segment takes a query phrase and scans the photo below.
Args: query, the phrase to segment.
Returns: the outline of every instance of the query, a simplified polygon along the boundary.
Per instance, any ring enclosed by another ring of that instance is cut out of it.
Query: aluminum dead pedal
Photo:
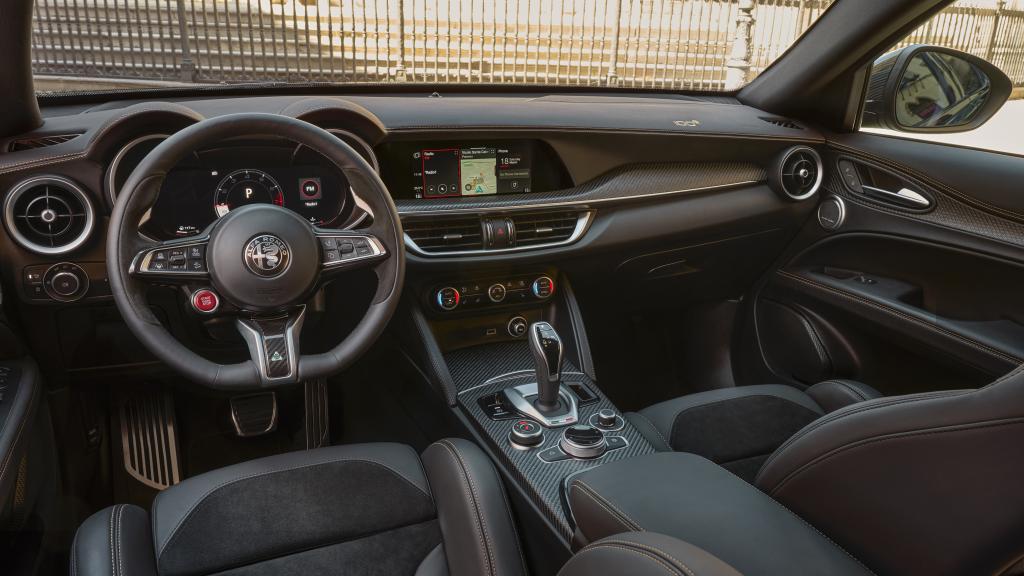
[[[180,464],[173,399],[168,392],[132,395],[120,404],[121,436],[124,466],[129,475],[148,486],[161,491],[180,482]]]
[[[305,394],[305,421],[306,443],[307,450],[330,445],[329,408],[329,399],[327,383],[323,378],[305,382],[304,386]]]
[[[234,397],[230,399],[231,417],[236,433],[240,437],[250,437],[270,433],[277,428],[278,412],[276,395],[273,391],[254,394]]]

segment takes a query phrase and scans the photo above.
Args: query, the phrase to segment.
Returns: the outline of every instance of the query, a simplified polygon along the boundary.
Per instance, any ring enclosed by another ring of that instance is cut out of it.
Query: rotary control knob
[[[509,437],[514,446],[521,448],[530,448],[539,445],[543,439],[543,428],[536,421],[528,419],[521,419],[515,421],[512,426]]]
[[[546,299],[552,296],[555,290],[555,285],[553,280],[547,276],[540,276],[531,283],[531,291],[534,296],[539,299]]]
[[[602,431],[590,425],[574,425],[565,429],[560,442],[560,446],[565,453],[577,458],[586,459],[600,457],[607,449],[607,442]]]
[[[64,297],[70,297],[77,293],[81,285],[81,281],[73,272],[62,271],[55,274],[51,280],[52,290],[57,294]]]
[[[524,336],[527,332],[528,328],[528,323],[524,317],[520,316],[515,316],[507,323],[507,331],[510,336],[517,338]]]
[[[50,267],[43,276],[43,286],[46,293],[52,299],[63,302],[70,302],[82,298],[89,289],[89,280],[85,271],[76,264],[65,262]]]
[[[613,410],[607,409],[602,409],[597,414],[598,426],[605,428],[613,428],[617,424],[618,418],[617,414]]]
[[[495,283],[488,288],[488,296],[491,301],[495,303],[499,303],[503,301],[507,295],[507,291],[504,285],[500,283]]]
[[[455,309],[459,304],[461,300],[461,294],[455,287],[444,287],[437,291],[436,296],[436,303],[438,307],[445,311],[450,311]]]

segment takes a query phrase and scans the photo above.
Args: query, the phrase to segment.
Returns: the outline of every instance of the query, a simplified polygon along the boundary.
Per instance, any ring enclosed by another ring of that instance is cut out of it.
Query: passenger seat
[[[880,393],[868,385],[850,380],[833,379],[816,384],[803,391],[789,385],[755,385],[712,390],[688,395],[653,405],[638,412],[624,415],[659,451],[678,451],[700,455],[722,466],[748,482],[752,482],[765,461],[774,451],[799,430],[821,416],[852,404],[880,397]]]

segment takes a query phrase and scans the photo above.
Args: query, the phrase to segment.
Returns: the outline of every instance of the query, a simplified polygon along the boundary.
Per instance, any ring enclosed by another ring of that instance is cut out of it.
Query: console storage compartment
[[[634,531],[656,532],[684,540],[709,552],[745,574],[773,575],[810,574],[870,574],[868,570],[825,536],[770,497],[726,470],[706,459],[692,454],[673,452],[658,452],[608,463],[573,476],[566,484],[567,497],[576,526],[574,545],[581,546],[615,534]]]

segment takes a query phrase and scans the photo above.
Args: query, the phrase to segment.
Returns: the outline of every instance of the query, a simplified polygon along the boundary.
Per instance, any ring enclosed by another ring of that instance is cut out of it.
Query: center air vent
[[[559,243],[569,240],[573,235],[579,222],[579,213],[573,212],[555,212],[551,213],[542,213],[515,215],[511,217],[515,232],[515,245],[519,247],[542,244]]]
[[[426,217],[408,216],[403,222],[407,246],[415,252],[425,255],[454,255],[478,252],[495,252],[525,250],[569,244],[579,239],[585,231],[593,213],[589,210],[575,211],[561,210],[548,212],[513,212],[499,215],[475,216],[434,216]]]
[[[94,226],[95,214],[88,196],[78,185],[65,178],[53,176],[31,178],[16,185],[7,196],[4,205],[4,223],[10,235],[21,246],[36,253],[49,255],[66,253],[78,248],[87,240]]]
[[[472,217],[434,217],[422,219],[413,219],[402,222],[405,233],[423,252],[440,253],[479,250],[483,249],[483,239],[481,219],[473,215]]]
[[[807,146],[798,146],[786,150],[780,156],[770,181],[775,189],[793,200],[802,200],[808,198],[817,192],[822,180],[822,162],[817,152]]]

